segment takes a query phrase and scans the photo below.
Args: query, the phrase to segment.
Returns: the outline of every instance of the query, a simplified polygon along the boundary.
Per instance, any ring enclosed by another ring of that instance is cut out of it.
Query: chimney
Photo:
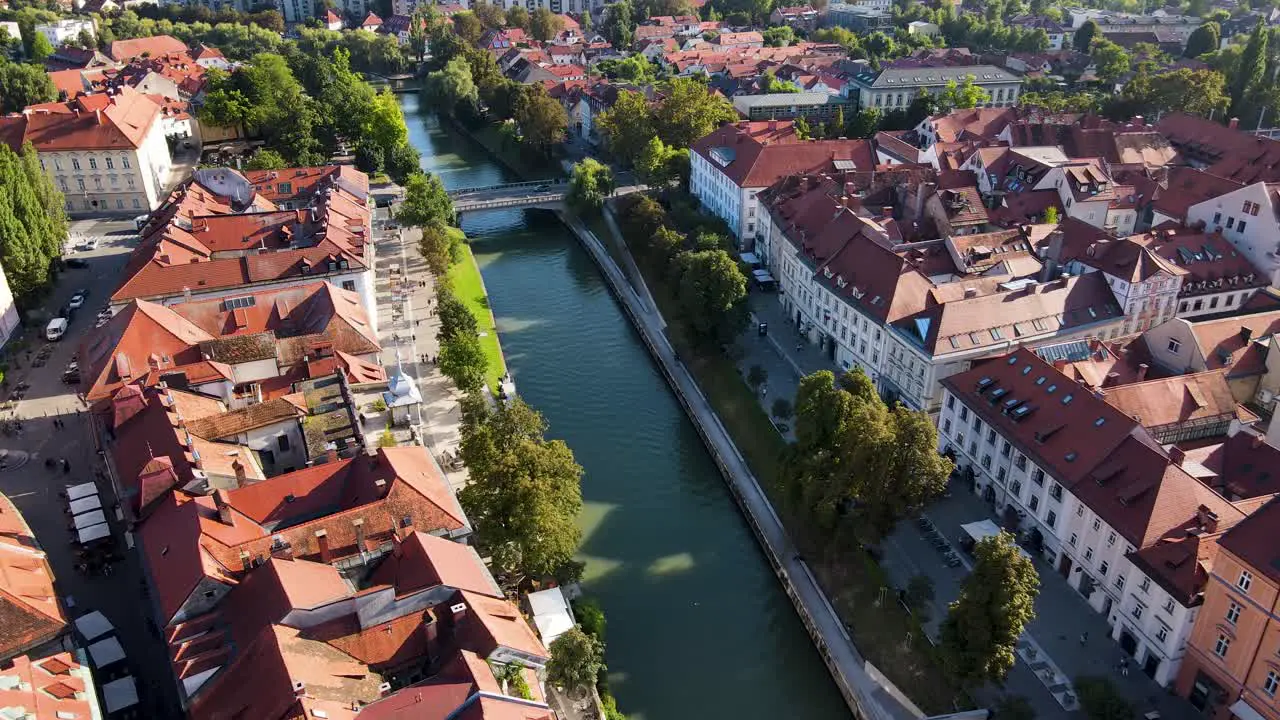
[[[328,564],[332,563],[332,553],[326,530],[322,528],[315,531],[314,535],[316,539],[319,550],[321,563]]]
[[[973,287],[964,287],[964,298],[972,298],[977,296],[977,289]]]
[[[1065,236],[1065,233],[1061,230],[1054,230],[1048,236],[1048,245],[1044,259],[1045,263],[1041,278],[1041,282],[1046,282],[1057,273],[1061,258]]]
[[[219,517],[219,521],[226,525],[230,526],[234,525],[234,519],[232,509],[229,503],[229,493],[224,489],[217,489],[214,493],[214,501]]]
[[[247,472],[244,464],[242,460],[238,458],[232,462],[232,467],[235,473],[237,483],[237,487],[245,487],[248,483]]]
[[[1201,528],[1207,533],[1213,533],[1217,531],[1218,523],[1218,516],[1205,505],[1200,505],[1197,510],[1197,520]]]
[[[1145,118],[1141,115],[1134,115],[1131,122],[1135,127],[1144,127],[1145,123]]]
[[[1137,376],[1135,382],[1141,382],[1145,380],[1147,374],[1149,369],[1149,365],[1145,363],[1140,363],[1138,369]]]
[[[293,681],[293,688],[295,695],[295,697],[300,698],[305,697],[306,693],[306,687],[304,681]]]
[[[891,206],[882,206],[881,210],[883,218],[888,219],[893,219],[893,214],[894,208]]]
[[[1252,335],[1252,329],[1246,326],[1241,326],[1239,334],[1242,342],[1246,344],[1250,342]]]
[[[768,131],[773,132],[777,130],[777,123],[776,119],[770,119],[768,123]]]
[[[1251,448],[1254,449],[1260,448],[1265,442],[1265,436],[1260,434],[1253,434],[1251,442]]]
[[[325,452],[325,463],[332,463],[338,461],[338,454],[336,448],[327,448]]]
[[[103,125],[102,111],[99,109],[95,111],[95,122],[99,125]]]
[[[1170,460],[1176,465],[1180,467],[1184,466],[1185,456],[1185,452],[1180,448],[1176,446],[1171,446],[1169,450]]]
[[[252,564],[251,557],[248,551],[242,549],[239,554],[242,570],[247,571],[252,568]]]
[[[355,518],[352,522],[355,529],[357,551],[362,553],[366,551],[365,543],[366,537],[363,518]]]

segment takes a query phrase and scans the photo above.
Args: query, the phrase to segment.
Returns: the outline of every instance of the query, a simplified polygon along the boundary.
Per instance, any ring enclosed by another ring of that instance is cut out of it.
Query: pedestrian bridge
[[[472,212],[481,210],[519,208],[554,207],[563,203],[568,193],[568,183],[562,180],[545,180],[455,189],[448,193],[453,203],[455,213]]]

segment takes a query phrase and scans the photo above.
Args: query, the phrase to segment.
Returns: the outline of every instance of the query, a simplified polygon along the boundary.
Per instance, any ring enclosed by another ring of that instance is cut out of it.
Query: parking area
[[[977,695],[986,705],[994,702],[1001,693],[1021,695],[1031,702],[1038,718],[1066,718],[1076,714],[1070,682],[1083,674],[1108,677],[1136,708],[1140,716],[1156,711],[1163,720],[1193,720],[1199,716],[1186,701],[1171,694],[1135,668],[1126,674],[1120,671],[1120,662],[1128,657],[1111,637],[1106,617],[1093,611],[1084,600],[1044,559],[1032,556],[1041,581],[1035,619],[1026,628],[1018,659],[1002,690],[988,688]],[[884,541],[882,565],[895,587],[905,588],[913,575],[925,575],[934,582],[934,596],[925,628],[935,640],[949,604],[957,598],[972,559],[959,547],[966,534],[961,525],[983,520],[996,520],[989,506],[955,481],[949,495],[926,508],[925,515],[963,560],[959,567],[949,567],[944,554],[915,520],[905,521]]]
[[[40,310],[54,316],[80,291],[87,291],[82,306],[70,317],[65,335],[57,343],[44,340],[44,323],[28,328],[23,336],[11,339],[4,349],[6,368],[3,386],[5,431],[0,440],[4,461],[0,466],[0,488],[22,513],[48,556],[60,595],[65,598],[72,619],[97,609],[112,624],[122,646],[123,658],[98,653],[105,666],[94,670],[99,685],[130,675],[138,679],[140,702],[131,717],[179,718],[176,690],[171,683],[166,647],[148,621],[148,603],[136,552],[128,548],[109,483],[101,480],[104,465],[77,387],[64,382],[63,374],[104,307],[137,236],[132,220],[73,222],[69,244],[79,248],[87,238],[97,238],[94,249],[73,250],[66,257],[80,262],[62,271]],[[96,482],[102,514],[111,535],[88,548],[80,544],[69,498],[63,496],[68,486]]]

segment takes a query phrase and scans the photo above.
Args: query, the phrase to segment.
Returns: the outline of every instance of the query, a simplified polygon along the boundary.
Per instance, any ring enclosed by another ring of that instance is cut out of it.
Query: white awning
[[[753,278],[758,282],[776,282],[775,278],[767,270],[753,270]]]
[[[67,486],[67,495],[70,500],[76,500],[91,495],[97,495],[97,488],[95,484],[91,482],[72,486]]]
[[[88,650],[94,665],[95,669],[100,669],[124,659],[126,655],[118,639],[112,635],[88,646]]]
[[[127,676],[102,685],[104,700],[107,712],[112,713],[138,704],[138,695],[135,681],[133,677]]]
[[[964,531],[977,542],[982,540],[988,537],[998,535],[1002,530],[990,519],[969,523],[961,526]],[[1019,552],[1025,557],[1032,560],[1031,556],[1020,547],[1018,547]]]
[[[78,540],[82,544],[105,538],[110,536],[110,531],[108,526],[105,522],[100,524],[87,527],[78,531]]]
[[[115,630],[109,620],[99,611],[94,611],[75,619],[74,624],[87,643]]]
[[[102,508],[100,497],[97,495],[89,495],[76,500],[72,500],[69,504],[70,509],[73,515],[78,515],[93,510]]]
[[[751,265],[756,265],[760,263],[759,257],[754,252],[744,252],[739,255],[742,262]]]
[[[1241,720],[1267,720],[1264,716],[1252,707],[1242,698],[1229,707],[1230,711],[1233,715]]]
[[[73,519],[76,531],[107,522],[104,513],[101,509],[86,512],[82,514],[75,515]]]

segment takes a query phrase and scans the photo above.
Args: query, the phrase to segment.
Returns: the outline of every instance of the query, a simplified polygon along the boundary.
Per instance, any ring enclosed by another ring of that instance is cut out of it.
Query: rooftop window
[[[1062,400],[1062,405],[1069,405],[1073,398],[1073,394],[1068,393]]]

